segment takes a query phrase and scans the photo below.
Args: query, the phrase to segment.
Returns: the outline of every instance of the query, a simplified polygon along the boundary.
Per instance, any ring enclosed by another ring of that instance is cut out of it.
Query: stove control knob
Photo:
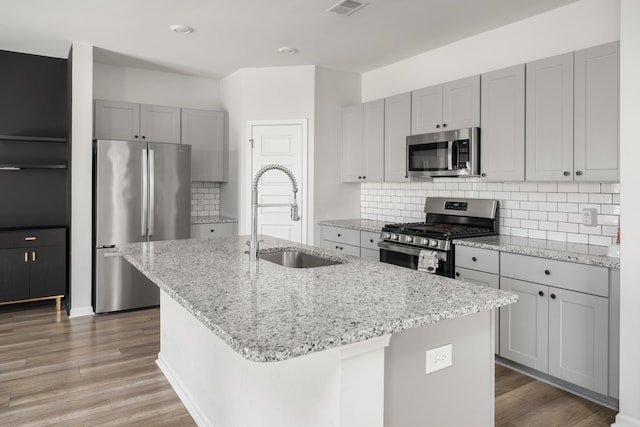
[[[415,241],[414,240],[413,236],[404,236],[406,237],[406,241],[407,243],[411,243]]]
[[[393,240],[398,240],[399,238],[398,234],[392,233],[390,237],[392,241]]]
[[[391,233],[387,232],[385,232],[383,236],[383,239],[390,239],[391,237]]]
[[[430,245],[432,247],[438,247],[438,241],[436,240],[431,240]]]
[[[425,246],[428,246],[430,241],[429,240],[428,238],[422,238],[420,243]]]

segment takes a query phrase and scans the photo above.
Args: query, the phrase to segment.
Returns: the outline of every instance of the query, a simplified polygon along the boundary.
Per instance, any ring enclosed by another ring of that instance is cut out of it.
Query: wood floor
[[[159,309],[140,310],[132,312],[68,319],[65,313],[55,312],[55,303],[0,307],[0,425],[15,426],[97,426],[120,425],[161,426],[195,426],[193,421],[155,363],[159,347]],[[496,426],[585,427],[609,426],[614,420],[615,412],[496,364]]]

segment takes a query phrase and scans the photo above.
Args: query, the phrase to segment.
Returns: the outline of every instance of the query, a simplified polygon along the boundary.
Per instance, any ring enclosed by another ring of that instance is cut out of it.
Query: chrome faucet
[[[252,183],[252,199],[251,222],[251,235],[249,243],[250,262],[256,262],[259,248],[257,237],[257,221],[258,207],[275,207],[290,206],[291,210],[291,221],[299,221],[298,208],[296,200],[298,189],[295,177],[289,169],[283,166],[275,164],[271,164],[263,167],[256,173]],[[292,183],[293,199],[293,203],[289,204],[258,204],[258,183],[263,174],[270,170],[278,170],[283,172],[288,176]]]

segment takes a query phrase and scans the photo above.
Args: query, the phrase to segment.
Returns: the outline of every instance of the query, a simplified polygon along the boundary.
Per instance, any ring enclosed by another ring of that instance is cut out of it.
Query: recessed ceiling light
[[[185,25],[179,24],[175,24],[168,27],[174,32],[180,34],[189,34],[195,31],[193,28]]]
[[[298,51],[298,49],[294,47],[284,46],[279,48],[278,47],[278,52],[284,54],[296,54]]]

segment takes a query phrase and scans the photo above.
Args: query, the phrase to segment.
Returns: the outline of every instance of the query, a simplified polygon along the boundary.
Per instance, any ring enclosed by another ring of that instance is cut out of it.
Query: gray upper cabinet
[[[96,100],[94,114],[94,138],[101,139],[174,143],[180,143],[180,108],[176,107],[157,106],[116,101]]]
[[[418,90],[412,92],[411,131],[412,135],[432,132],[436,132],[447,129],[456,129],[470,127],[476,127],[480,125],[480,76],[473,76],[443,84]]]
[[[488,181],[523,181],[525,177],[525,65],[516,66],[487,73],[481,76],[481,167],[482,177]]]
[[[226,152],[227,148],[225,134],[225,114],[221,112],[191,109],[182,109],[181,114],[182,128],[182,144],[191,144],[192,162],[192,181],[203,181],[224,182],[227,178]]]
[[[409,181],[406,169],[406,138],[411,132],[411,93],[405,93],[384,99],[384,182],[396,182]]]
[[[527,77],[526,87],[526,179],[535,181],[554,180],[552,181],[573,180],[573,52],[529,63],[526,66]]]
[[[343,107],[342,138],[342,161],[341,168],[342,174],[341,178],[343,182],[382,182],[383,178],[384,128],[384,100],[378,100],[361,104]]]
[[[575,84],[574,167],[576,180],[602,181],[619,181],[619,41],[575,52]]]

